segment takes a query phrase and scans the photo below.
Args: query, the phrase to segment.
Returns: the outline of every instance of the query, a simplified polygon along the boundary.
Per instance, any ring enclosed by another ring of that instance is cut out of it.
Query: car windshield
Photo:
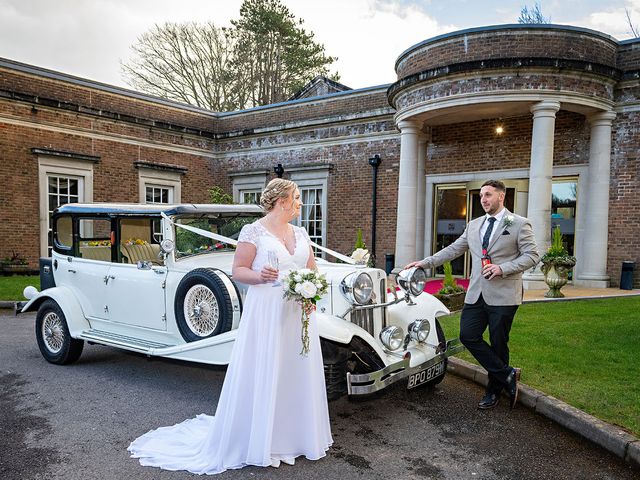
[[[176,224],[186,225],[229,238],[237,240],[242,227],[257,220],[262,215],[251,213],[209,213],[187,216],[181,216],[174,220]],[[234,251],[235,247],[227,243],[209,238],[194,232],[175,226],[175,254],[177,259],[189,256],[218,251]]]

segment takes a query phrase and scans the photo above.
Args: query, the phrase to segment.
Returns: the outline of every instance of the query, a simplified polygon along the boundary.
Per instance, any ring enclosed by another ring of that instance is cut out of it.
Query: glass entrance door
[[[466,185],[440,185],[436,186],[435,211],[434,253],[438,251],[454,242],[463,232],[466,226],[467,212],[467,192]],[[452,262],[453,275],[460,276],[464,275],[464,270],[465,262],[463,257],[459,257]],[[435,273],[442,276],[443,272],[442,267],[438,267]]]

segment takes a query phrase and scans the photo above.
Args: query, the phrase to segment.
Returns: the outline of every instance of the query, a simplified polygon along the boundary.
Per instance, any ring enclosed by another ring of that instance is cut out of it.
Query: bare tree
[[[640,36],[640,31],[637,25],[634,25],[631,19],[631,16],[629,11],[628,8],[625,8],[625,11],[627,22],[631,31],[630,33],[632,34],[634,38],[639,38]]]
[[[540,4],[536,2],[533,7],[530,8],[525,5],[521,10],[520,15],[517,21],[521,24],[547,24],[551,23],[551,17],[544,17]]]
[[[195,23],[168,23],[154,28],[140,37],[132,47],[134,58],[121,66],[125,81],[135,89],[166,98],[218,111],[228,111],[283,101],[290,97],[317,75],[328,75],[328,66],[337,59],[324,54],[324,46],[314,41],[314,34],[302,28],[303,20],[295,18],[279,0],[244,0],[240,10],[240,18],[229,28],[218,28],[212,22],[202,25]],[[331,78],[337,81],[339,77],[336,72]]]
[[[132,47],[134,58],[128,63],[121,63],[122,72],[128,84],[139,90],[165,98],[219,111],[224,111],[237,108],[239,93],[236,86],[239,73],[233,68],[234,40],[224,29],[216,27],[212,22],[201,25],[191,22],[182,24],[166,23],[161,26],[156,25],[152,30],[143,34]]]

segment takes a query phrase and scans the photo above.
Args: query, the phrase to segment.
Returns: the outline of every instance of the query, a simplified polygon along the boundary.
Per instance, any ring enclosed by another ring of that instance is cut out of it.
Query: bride
[[[168,470],[185,470],[198,474],[214,474],[248,465],[277,467],[283,462],[293,465],[296,457],[303,455],[310,460],[321,459],[332,444],[320,343],[313,315],[309,325],[310,351],[307,357],[301,355],[301,307],[297,303],[284,300],[282,287],[274,286],[278,279],[277,264],[281,270],[316,268],[307,231],[288,223],[299,215],[301,206],[300,193],[295,183],[282,179],[273,179],[262,193],[260,202],[267,213],[264,217],[243,228],[239,236],[233,267],[233,280],[250,285],[246,298],[238,332],[215,415],[202,414],[173,426],[159,428],[143,435],[132,442],[128,450],[142,465],[158,467]]]

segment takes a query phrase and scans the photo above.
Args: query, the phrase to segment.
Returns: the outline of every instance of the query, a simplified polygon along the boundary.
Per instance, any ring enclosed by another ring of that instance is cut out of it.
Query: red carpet
[[[424,291],[431,294],[437,293],[442,287],[443,279],[434,279],[428,281],[425,286]],[[461,286],[466,289],[468,289],[469,281],[468,279],[456,279],[457,284]]]
[[[425,286],[424,291],[430,294],[437,293],[442,287],[443,279],[434,279],[427,281]],[[468,279],[456,279],[457,284],[462,287],[466,290],[468,289],[469,281]],[[396,286],[396,290],[400,290],[400,288]]]

